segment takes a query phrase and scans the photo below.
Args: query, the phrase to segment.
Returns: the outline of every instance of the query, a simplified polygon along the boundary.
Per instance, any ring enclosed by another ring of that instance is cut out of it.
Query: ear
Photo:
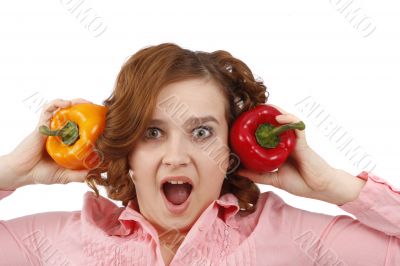
[[[129,169],[129,174],[133,182],[135,179],[135,175],[133,170],[131,169]]]

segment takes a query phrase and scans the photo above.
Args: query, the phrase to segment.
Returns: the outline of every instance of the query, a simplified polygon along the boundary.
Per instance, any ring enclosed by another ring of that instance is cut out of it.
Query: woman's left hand
[[[303,131],[295,129],[297,137],[297,142],[293,151],[286,161],[277,171],[269,173],[258,173],[248,169],[242,168],[238,169],[235,173],[239,175],[247,177],[256,183],[270,185],[284,190],[295,195],[309,198],[320,199],[322,194],[329,190],[336,171],[336,169],[332,167],[322,158],[309,147],[307,143],[304,130]],[[276,117],[278,123],[283,124],[299,122],[301,120],[294,115],[288,113],[276,106],[275,107],[283,114]]]

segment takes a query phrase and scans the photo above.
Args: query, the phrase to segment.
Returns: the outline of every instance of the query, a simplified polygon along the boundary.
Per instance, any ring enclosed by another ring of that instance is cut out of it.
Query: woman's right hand
[[[21,178],[21,183],[26,184],[66,184],[72,182],[83,182],[89,170],[72,170],[61,167],[49,156],[46,150],[46,142],[47,136],[43,135],[39,132],[39,126],[44,125],[50,127],[50,122],[53,115],[56,112],[60,109],[79,103],[92,103],[83,99],[78,98],[69,101],[67,100],[57,99],[52,101],[44,106],[38,123],[35,129],[7,156],[8,162],[8,166],[13,169],[13,176],[16,178]],[[10,185],[11,188],[17,188]]]

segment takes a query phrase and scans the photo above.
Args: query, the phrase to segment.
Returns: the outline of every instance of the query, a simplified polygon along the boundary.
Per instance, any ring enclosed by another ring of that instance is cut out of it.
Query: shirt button
[[[204,226],[199,226],[198,229],[200,231],[204,231],[205,230]]]
[[[226,234],[224,235],[227,235],[229,234],[229,232],[226,228],[224,233]]]
[[[226,247],[228,243],[227,242],[225,239],[223,243],[224,245],[224,247]]]

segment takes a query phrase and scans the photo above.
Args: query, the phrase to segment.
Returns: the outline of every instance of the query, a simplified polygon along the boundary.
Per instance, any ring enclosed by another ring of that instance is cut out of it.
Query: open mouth
[[[169,182],[165,182],[162,186],[162,190],[165,196],[165,197],[171,204],[176,205],[180,205],[187,201],[192,191],[192,185],[186,182],[181,182],[167,181]]]

